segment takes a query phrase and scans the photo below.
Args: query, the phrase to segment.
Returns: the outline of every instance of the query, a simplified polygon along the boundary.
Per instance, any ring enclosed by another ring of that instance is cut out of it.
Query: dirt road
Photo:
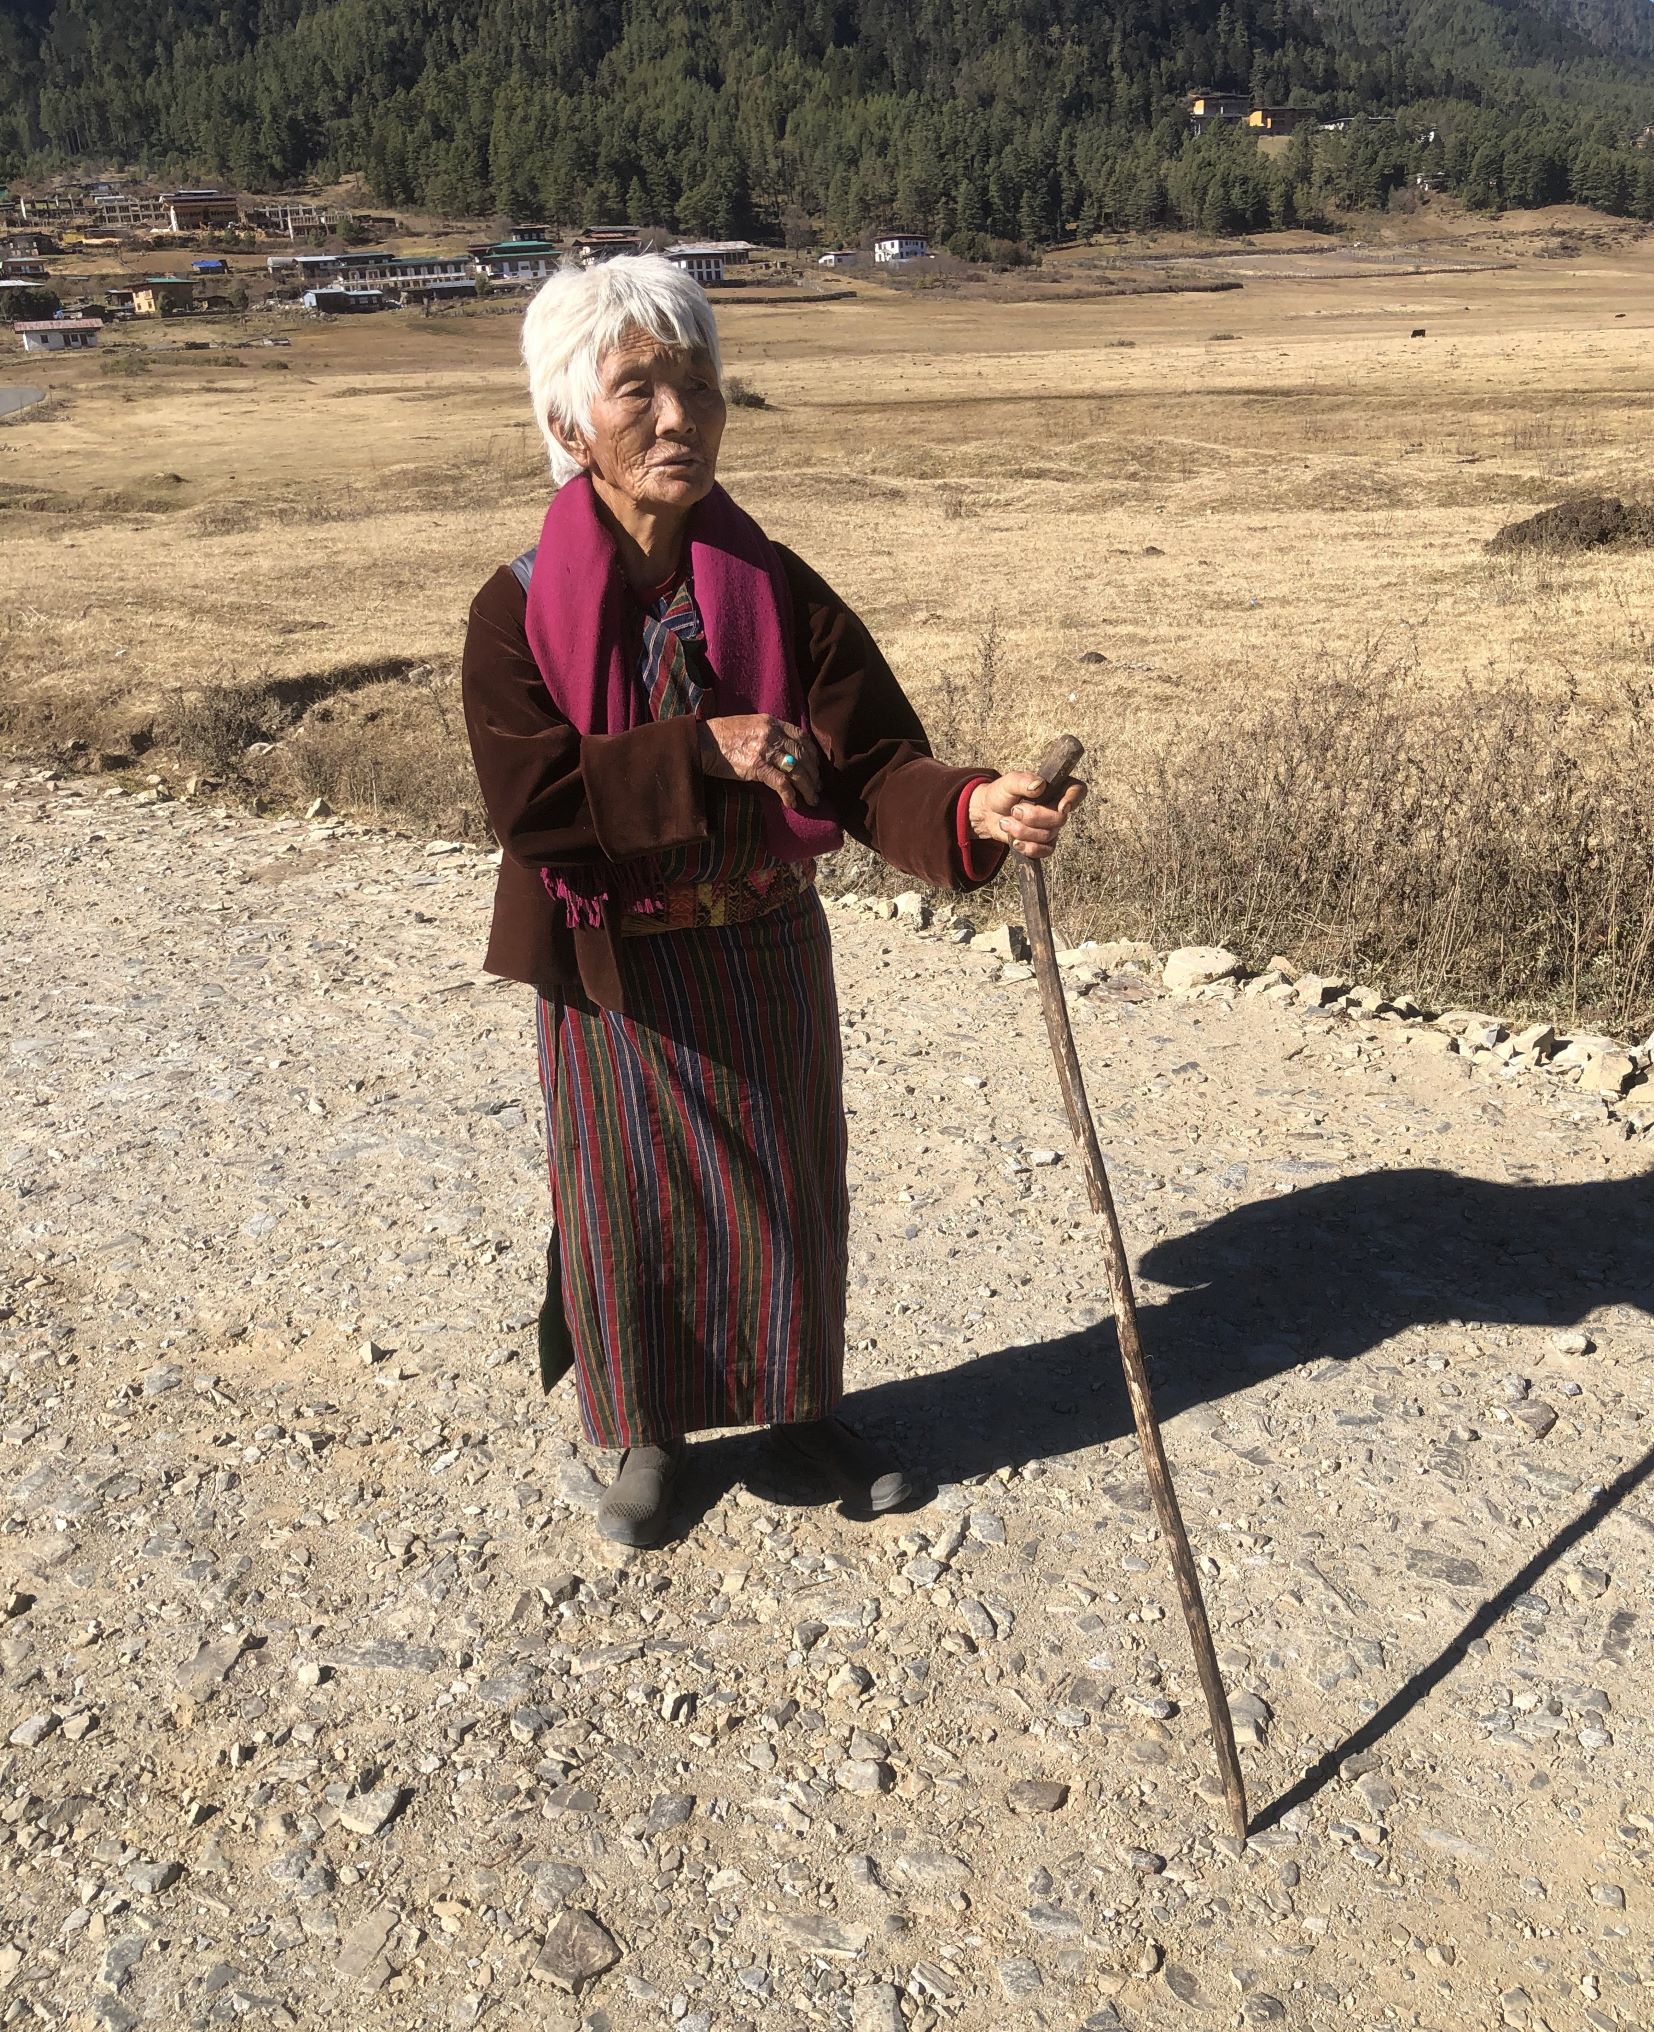
[[[86,2026],[681,2027],[683,2032],[1213,2026],[1621,2029],[1653,2023],[1650,1558],[1654,1545],[1654,1208],[1645,1153],[1580,1096],[1479,1074],[1421,1027],[1171,997],[1123,972],[1075,1002],[1079,1039],[1143,1281],[1144,1325],[1260,1820],[1246,1847],[1218,1835],[1198,1692],[1129,1431],[1077,1167],[1067,1160],[1032,987],[941,937],[835,910],[853,1145],[852,1416],[900,1445],[937,1491],[925,1509],[869,1527],[791,1497],[748,1435],[701,1444],[678,1542],[660,1554],[616,1558],[591,1530],[597,1488],[566,1393],[541,1401],[531,1367],[544,1189],[527,1001],[478,971],[491,871],[483,856],[328,824],[275,823],[26,776],[0,792],[7,1093],[3,1180],[10,1287],[0,1317],[0,1756],[0,2023]]]

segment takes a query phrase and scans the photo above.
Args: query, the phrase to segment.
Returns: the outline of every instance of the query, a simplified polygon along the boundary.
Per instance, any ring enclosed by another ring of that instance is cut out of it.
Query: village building
[[[666,249],[664,258],[704,287],[722,285],[725,279],[725,257],[721,249],[711,244],[683,244]]]
[[[284,236],[291,240],[302,234],[324,233],[332,229],[332,216],[327,210],[303,198],[270,198],[247,207],[243,214],[246,221],[265,234]]]
[[[142,316],[168,316],[187,312],[194,307],[195,282],[191,277],[149,276],[132,289],[132,303],[135,314]]]
[[[27,256],[18,257],[8,256],[0,259],[0,279],[9,281],[42,282],[49,279],[49,271],[43,262],[36,258]]]
[[[231,273],[229,263],[222,258],[210,257],[191,260],[191,273],[205,280],[226,278]]]
[[[889,233],[875,238],[873,251],[875,261],[883,265],[930,257],[929,241],[923,236],[910,233]]]
[[[171,212],[161,197],[156,193],[105,188],[92,190],[85,214],[98,226],[107,231],[151,231],[171,226]]]
[[[1248,120],[1252,107],[1252,100],[1248,94],[1203,90],[1191,94],[1188,103],[1191,123],[1198,132],[1212,125],[1234,125]]]
[[[67,317],[51,320],[32,320],[15,322],[13,329],[19,335],[24,352],[61,352],[89,348],[97,343],[102,330],[101,320],[81,317]]]
[[[1312,110],[1298,107],[1257,107],[1248,112],[1246,125],[1257,132],[1278,136],[1289,136],[1306,123],[1314,123],[1317,116]]]
[[[60,243],[51,235],[42,231],[30,232],[15,232],[8,235],[3,249],[5,256],[15,259],[35,258],[60,253],[62,249]]]
[[[305,290],[301,300],[306,309],[316,313],[334,315],[372,312],[384,309],[388,303],[384,293],[377,289],[322,285]]]
[[[84,216],[85,207],[80,197],[62,191],[33,195],[20,194],[14,201],[20,223],[48,225],[72,223]]]
[[[842,248],[828,251],[818,258],[817,265],[833,268],[854,264],[859,258],[859,250],[850,248]]]
[[[338,268],[340,256],[319,254],[283,254],[266,256],[266,268],[272,276],[288,274],[300,279],[332,277]]]
[[[486,275],[498,285],[507,286],[544,280],[556,272],[561,262],[561,249],[549,239],[517,238],[496,243],[480,250],[476,256],[478,272]]]
[[[379,253],[339,256],[333,277],[340,285],[373,287],[398,295],[461,296],[475,294],[476,283],[470,257],[464,254],[400,256]]]
[[[588,266],[620,256],[635,255],[640,252],[641,240],[639,233],[631,228],[605,228],[589,229],[575,238],[573,245],[576,257],[582,266]]]
[[[181,234],[218,231],[237,226],[241,220],[241,200],[238,194],[211,188],[180,190],[162,194],[161,202],[166,208],[168,222],[172,231]]]

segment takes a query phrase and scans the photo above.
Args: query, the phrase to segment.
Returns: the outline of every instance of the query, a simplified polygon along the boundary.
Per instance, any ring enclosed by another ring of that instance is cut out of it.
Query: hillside
[[[1654,217],[1654,179],[1635,140],[1654,118],[1654,7],[1642,0],[1340,0],[1324,11],[1289,0],[926,0],[905,9],[881,0],[750,0],[718,10],[690,0],[347,0],[172,0],[136,11],[113,0],[0,0],[0,74],[18,83],[0,99],[0,176],[88,158],[263,187],[362,172],[379,199],[455,214],[508,213],[562,223],[627,215],[692,230],[854,234],[897,217],[973,253],[993,239],[1048,243],[1069,231],[1173,222],[1240,231],[1312,216],[1328,204],[1371,204],[1427,172],[1487,205],[1574,199]],[[1192,136],[1182,97],[1202,84],[1375,122],[1359,133],[1323,137],[1271,162],[1240,136]]]

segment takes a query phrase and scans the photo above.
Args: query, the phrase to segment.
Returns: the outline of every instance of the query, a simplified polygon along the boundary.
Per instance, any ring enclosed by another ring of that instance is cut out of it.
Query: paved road
[[[1220,1834],[1196,1688],[1100,1313],[1095,1241],[1057,1113],[1032,987],[942,940],[836,908],[855,1191],[849,1368],[857,1419],[898,1443],[939,1491],[926,1509],[867,1528],[789,1491],[748,1435],[700,1443],[676,1544],[632,1561],[606,1556],[590,1527],[597,1489],[566,1392],[542,1401],[529,1371],[544,1186],[526,998],[478,973],[491,873],[483,857],[341,826],[267,822],[35,779],[0,789],[5,1090],[0,1099],[0,1745],[0,1991],[27,2022],[648,2032],[1026,2032],[1272,2024],[1307,2032],[1630,2031],[1654,2023],[1653,1617],[1654,1209],[1639,1145],[1609,1138],[1599,1103],[1473,1072],[1414,1028],[1167,997],[1123,972],[1076,1005],[1078,1032],[1138,1260],[1169,1445],[1242,1727],[1259,1826],[1245,1848]],[[577,2006],[558,1989],[602,1969]]]

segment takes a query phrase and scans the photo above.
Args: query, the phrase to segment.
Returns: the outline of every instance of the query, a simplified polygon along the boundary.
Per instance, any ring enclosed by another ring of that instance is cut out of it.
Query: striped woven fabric
[[[612,1448],[655,1443],[708,1427],[815,1420],[835,1409],[842,1387],[848,1207],[840,1045],[828,926],[808,872],[769,860],[756,798],[742,786],[707,783],[708,839],[659,859],[666,896],[696,905],[684,929],[669,909],[620,946],[630,1014],[622,1017],[570,992],[538,1000],[537,1032],[564,1307],[584,1428],[591,1442]],[[687,583],[649,607],[639,673],[656,719],[706,711],[711,702],[699,618]],[[765,905],[748,913],[749,891]]]
[[[560,996],[540,998],[537,1023],[562,1280],[583,1424],[591,1442],[613,1448],[652,1443],[708,1427],[812,1420],[832,1412],[841,1397],[848,1211],[838,1023],[826,919],[813,888],[785,907],[748,923],[628,941],[623,950],[629,1000],[642,1014],[624,1017]]]

